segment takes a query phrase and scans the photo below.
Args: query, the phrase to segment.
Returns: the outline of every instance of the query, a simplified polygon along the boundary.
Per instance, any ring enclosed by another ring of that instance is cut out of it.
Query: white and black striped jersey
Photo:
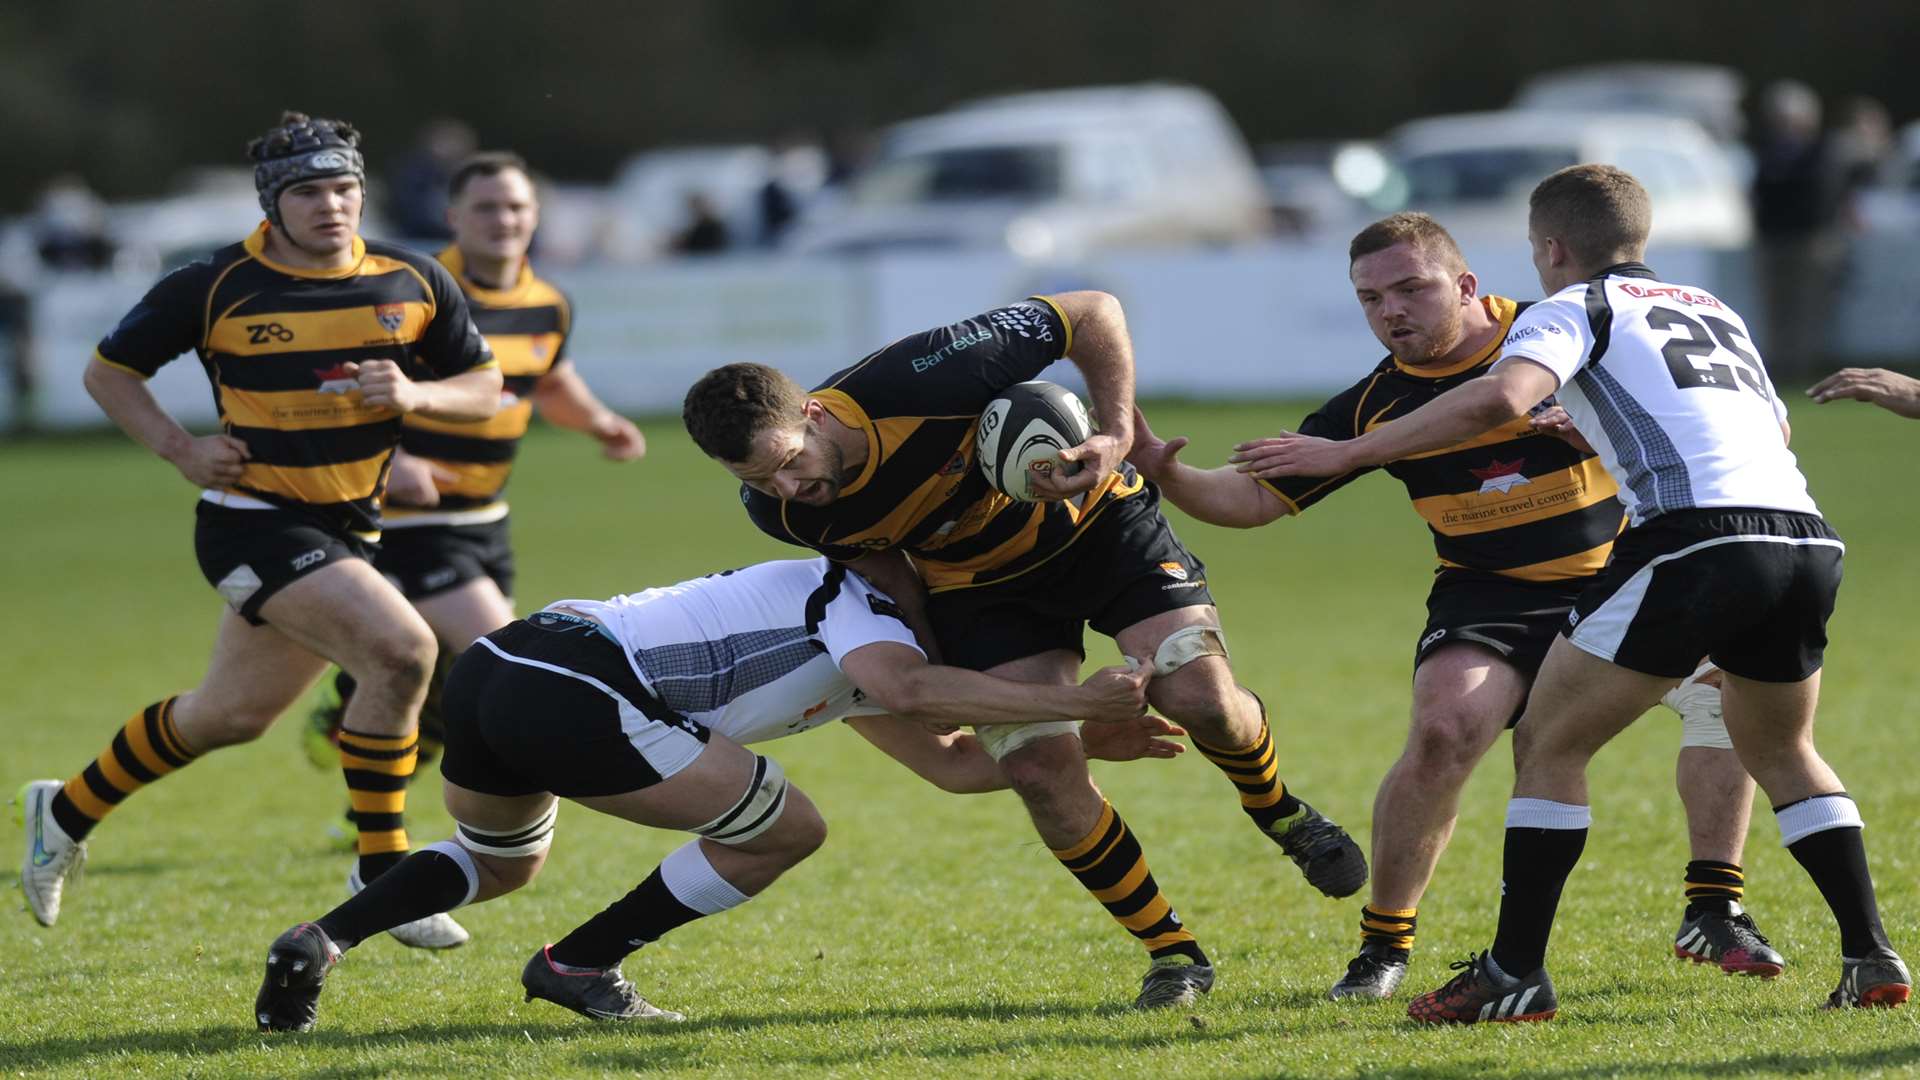
[[[1530,306],[1515,322],[1502,347],[1502,363],[1517,356],[1546,366],[1561,380],[1557,398],[1620,487],[1620,498],[1635,525],[1672,510],[1707,507],[1752,507],[1818,514],[1780,427],[1787,415],[1741,316],[1703,289],[1661,282],[1646,265],[1625,262]]]
[[[855,573],[824,558],[768,562],[606,600],[564,600],[548,606],[594,618],[621,644],[641,681],[668,707],[739,743],[751,743],[807,730],[858,710],[863,697],[837,666],[847,654],[871,643],[894,642],[921,650],[892,601]]]

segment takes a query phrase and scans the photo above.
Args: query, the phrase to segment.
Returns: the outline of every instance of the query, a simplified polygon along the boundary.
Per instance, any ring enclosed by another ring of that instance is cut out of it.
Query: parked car
[[[618,171],[608,196],[610,234],[605,245],[616,258],[651,258],[670,251],[674,239],[692,223],[690,205],[695,197],[703,198],[724,227],[729,247],[749,247],[761,242],[760,196],[768,181],[777,177],[802,202],[818,188],[825,174],[824,154],[817,148],[793,148],[777,153],[756,143],[659,149],[634,155]]]
[[[1336,179],[1332,166],[1343,144],[1325,141],[1299,141],[1262,145],[1258,151],[1259,168],[1275,233],[1283,237],[1303,238],[1354,231],[1365,222],[1367,206],[1347,192]]]
[[[1189,85],[1146,84],[1030,93],[985,99],[884,131],[876,158],[853,182],[846,198],[821,207],[792,230],[787,247],[809,253],[899,249],[1002,248],[1034,260],[1069,258],[1104,248],[1239,244],[1265,234],[1267,213],[1260,181],[1242,135],[1213,96]]]
[[[1628,170],[1646,186],[1654,202],[1653,243],[1745,248],[1753,233],[1747,199],[1729,152],[1691,120],[1630,113],[1567,113],[1513,110],[1426,118],[1403,125],[1388,136],[1382,149],[1390,166],[1369,201],[1380,210],[1417,209],[1431,212],[1457,232],[1489,230],[1515,236],[1525,231],[1527,197],[1538,181],[1557,169],[1579,163],[1608,163]]]
[[[1746,94],[1744,78],[1732,68],[1714,64],[1654,61],[1605,63],[1546,72],[1532,76],[1520,85],[1511,108],[1531,111],[1632,113],[1682,117],[1696,122],[1716,139],[1727,144],[1738,144],[1746,125],[1742,105]]]

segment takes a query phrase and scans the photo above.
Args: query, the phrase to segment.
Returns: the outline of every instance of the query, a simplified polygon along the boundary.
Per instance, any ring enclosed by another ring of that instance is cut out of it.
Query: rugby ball
[[[1054,383],[1035,380],[1012,385],[991,401],[981,416],[976,432],[976,460],[991,487],[1019,501],[1037,501],[1028,484],[1032,477],[1051,475],[1056,469],[1069,476],[1080,469],[1079,463],[1060,463],[1058,453],[1086,441],[1094,433],[1087,409],[1074,393]]]

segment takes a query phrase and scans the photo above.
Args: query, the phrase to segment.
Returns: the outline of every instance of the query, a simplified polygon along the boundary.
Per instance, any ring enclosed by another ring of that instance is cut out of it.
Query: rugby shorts
[[[507,517],[496,521],[464,525],[425,525],[390,528],[383,533],[375,565],[411,602],[426,599],[484,577],[492,580],[504,596],[512,597],[515,571]]]
[[[1159,489],[1148,482],[1141,493],[1110,503],[1076,540],[1046,561],[1007,581],[933,593],[927,609],[945,663],[978,671],[1052,650],[1070,650],[1084,657],[1084,626],[1110,637],[1151,616],[1184,607],[1212,604],[1204,564],[1182,544],[1159,509]]]
[[[1527,582],[1484,571],[1444,568],[1438,572],[1427,600],[1429,617],[1415,647],[1415,668],[1446,645],[1469,642],[1496,653],[1529,681],[1535,677],[1554,638],[1559,634],[1576,599],[1592,579],[1586,578],[1547,582]]]
[[[1610,563],[1577,601],[1563,632],[1576,647],[1620,666],[1651,675],[1679,678],[1692,674],[1703,653],[1727,673],[1761,682],[1799,682],[1820,669],[1827,640],[1826,628],[1842,576],[1844,544],[1818,515],[1760,509],[1730,508],[1673,511],[1626,530],[1615,544]]]
[[[251,626],[266,624],[258,612],[266,600],[296,580],[343,559],[356,559],[372,562],[376,545],[353,534],[330,527],[298,511],[278,509],[238,509],[201,501],[196,507],[195,548],[197,560],[205,578]]]
[[[565,797],[608,796],[646,788],[678,773],[702,753],[711,735],[706,727],[673,711],[648,691],[635,674],[623,648],[593,621],[554,612],[538,612],[477,640],[455,663],[443,692],[442,711],[446,732],[440,772],[447,781],[472,790],[508,798],[545,792]]]

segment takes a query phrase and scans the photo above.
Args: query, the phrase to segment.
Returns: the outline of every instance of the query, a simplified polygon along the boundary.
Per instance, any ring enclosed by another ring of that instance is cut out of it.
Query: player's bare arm
[[[1100,430],[1085,442],[1060,453],[1061,461],[1081,463],[1082,469],[1071,476],[1036,477],[1031,489],[1044,500],[1066,499],[1095,489],[1125,458],[1133,440],[1134,366],[1131,343],[1121,305],[1111,294],[1095,291],[1078,291],[1048,297],[1070,321],[1072,338],[1070,361],[1080,370],[1088,386],[1092,412]]]
[[[1256,477],[1299,476],[1330,476],[1452,446],[1523,415],[1558,389],[1558,380],[1545,366],[1529,361],[1500,364],[1488,374],[1449,391],[1406,416],[1383,425],[1353,440],[1335,441],[1289,433],[1239,444],[1230,459],[1243,472]]]
[[[897,548],[864,556],[848,564],[849,569],[864,577],[877,589],[891,598],[899,609],[902,620],[911,629],[932,662],[938,663],[940,659],[937,642],[927,610],[925,583],[904,551]]]
[[[562,360],[541,377],[534,387],[533,400],[543,418],[557,426],[588,435],[600,443],[607,458],[614,461],[638,460],[646,454],[646,440],[637,426],[602,403],[570,362]]]
[[[930,664],[912,647],[895,642],[876,642],[847,653],[840,668],[875,704],[904,719],[937,725],[983,725],[1031,722],[1119,722],[1142,715],[1147,708],[1145,690],[1151,669],[1116,665],[1098,670],[1080,685],[1018,683],[959,668]]]
[[[1256,480],[1230,465],[1210,470],[1201,469],[1178,460],[1178,453],[1190,442],[1184,435],[1163,440],[1154,433],[1141,410],[1134,408],[1134,444],[1126,458],[1142,476],[1158,484],[1168,501],[1202,522],[1225,527],[1248,528],[1264,525],[1290,512],[1286,504]]]
[[[454,483],[458,478],[458,474],[430,460],[414,456],[403,449],[396,449],[391,460],[385,495],[385,503],[390,506],[427,507],[437,506],[440,501],[440,485]]]
[[[1845,368],[1814,385],[1806,393],[1817,402],[1823,404],[1836,400],[1847,399],[1870,402],[1905,418],[1920,419],[1920,380],[1885,369]]]
[[[869,742],[925,780],[950,793],[971,794],[1005,790],[1010,786],[1004,772],[971,733],[933,734],[922,727],[885,716],[850,717],[845,722]],[[1082,748],[1089,759],[1128,761],[1146,758],[1172,758],[1186,751],[1184,744],[1171,740],[1184,735],[1185,730],[1160,717],[1146,714],[1123,722],[1090,726],[1082,731]]]
[[[83,377],[86,388],[110,419],[133,439],[176,467],[189,482],[200,487],[220,487],[237,483],[251,453],[243,441],[229,434],[217,434],[195,437],[163,410],[141,377],[96,359],[90,363]]]
[[[396,362],[389,360],[374,360],[361,364],[349,363],[344,366],[349,376],[358,380],[362,405],[389,408],[402,413],[414,413],[434,419],[461,422],[486,420],[498,411],[503,378],[497,365],[468,371],[440,380],[416,381],[409,378]]]

